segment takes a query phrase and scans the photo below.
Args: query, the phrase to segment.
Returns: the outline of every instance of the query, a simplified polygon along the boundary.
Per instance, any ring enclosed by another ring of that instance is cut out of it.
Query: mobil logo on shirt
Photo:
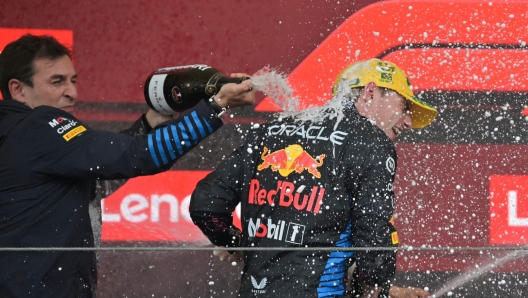
[[[302,244],[306,228],[305,225],[291,222],[287,222],[284,220],[274,220],[271,218],[255,218],[257,219],[250,218],[248,224],[247,230],[250,238],[264,238],[296,244]]]
[[[283,149],[278,150],[274,152],[267,152],[270,150],[265,146],[261,158],[263,161],[257,168],[258,172],[268,168],[275,172],[278,171],[281,176],[286,177],[290,175],[294,171],[300,174],[305,170],[317,178],[321,178],[321,174],[317,168],[323,165],[323,159],[327,156],[324,154],[319,155],[314,158],[308,152],[304,150],[302,146],[297,144],[293,144]]]

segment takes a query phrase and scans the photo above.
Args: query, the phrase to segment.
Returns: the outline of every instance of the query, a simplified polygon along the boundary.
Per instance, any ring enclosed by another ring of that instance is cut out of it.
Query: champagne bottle
[[[169,115],[178,113],[193,107],[202,99],[208,99],[216,94],[222,86],[228,83],[240,83],[249,78],[228,78],[218,70],[207,65],[196,64],[196,65],[178,66],[158,69],[149,75],[145,83],[144,90],[144,96],[149,107],[158,112],[165,115]]]

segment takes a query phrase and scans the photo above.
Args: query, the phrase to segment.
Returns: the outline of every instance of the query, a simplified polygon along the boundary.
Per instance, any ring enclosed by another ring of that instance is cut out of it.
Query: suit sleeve
[[[127,182],[127,179],[119,179],[115,180],[107,181],[95,180],[95,196],[90,200],[95,201],[93,204],[96,209],[100,209],[100,201],[108,196],[113,193]],[[148,123],[146,118],[146,114],[142,114],[142,116],[137,120],[128,128],[119,132],[121,134],[132,136],[145,135],[151,132],[152,128]]]
[[[358,178],[357,187],[357,193],[353,194],[352,203],[352,214],[353,222],[352,237],[355,247],[397,247],[397,238],[396,231],[391,221],[394,210],[394,199],[393,184],[396,165],[396,156],[395,151],[385,145],[374,145],[364,161],[361,173]],[[369,284],[381,286],[388,290],[396,269],[396,250],[392,251],[358,251],[355,255],[360,279]]]
[[[119,132],[119,133],[131,136],[144,135],[145,135],[151,132],[152,128],[148,122],[147,117],[146,119],[146,114],[142,114],[142,116],[132,124],[132,126],[126,129]]]
[[[216,117],[212,110],[204,101],[192,109],[185,112],[177,119],[167,122],[153,130],[149,134],[140,136],[133,136],[104,131],[92,130],[69,114],[61,110],[49,107],[40,107],[35,110],[35,115],[31,123],[33,131],[32,140],[27,140],[28,146],[27,155],[33,162],[34,172],[38,175],[79,179],[119,179],[154,174],[168,169],[181,157],[209,135],[222,126],[222,121]]]
[[[240,230],[233,226],[232,221],[232,213],[240,202],[243,177],[242,168],[243,168],[242,155],[247,145],[244,145],[233,152],[216,170],[212,172],[199,182],[192,195],[189,209],[191,217],[194,223],[215,246],[236,247],[240,246],[241,236]]]

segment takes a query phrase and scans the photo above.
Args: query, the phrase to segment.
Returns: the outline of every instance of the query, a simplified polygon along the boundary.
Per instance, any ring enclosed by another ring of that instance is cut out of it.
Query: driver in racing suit
[[[438,113],[435,109],[414,96],[405,73],[393,63],[372,59],[354,64],[340,74],[334,88],[336,95],[324,108],[300,111],[297,115],[260,126],[249,134],[244,145],[236,150],[220,167],[199,182],[192,196],[190,210],[193,221],[214,245],[228,247],[257,247],[263,250],[244,251],[244,266],[239,293],[239,297],[344,297],[348,262],[353,256],[356,262],[359,290],[354,297],[387,297],[396,266],[396,250],[325,251],[311,250],[264,250],[269,247],[341,248],[348,247],[396,247],[398,243],[397,233],[392,223],[394,204],[393,185],[397,162],[394,140],[403,130],[423,127],[431,123]],[[232,225],[232,211],[241,203],[241,216],[242,232]]]

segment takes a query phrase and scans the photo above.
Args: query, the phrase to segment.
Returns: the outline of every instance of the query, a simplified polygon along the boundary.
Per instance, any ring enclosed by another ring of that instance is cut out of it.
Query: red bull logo
[[[267,203],[271,206],[276,206],[276,205],[288,208],[292,206],[298,210],[303,210],[317,214],[319,213],[324,196],[325,191],[325,187],[313,186],[309,194],[305,194],[302,192],[306,189],[305,185],[296,186],[294,183],[286,181],[279,180],[275,189],[268,190],[262,187],[258,179],[252,179],[250,185],[248,200],[248,204],[254,204],[263,205]]]
[[[282,149],[276,151],[272,153],[268,153],[269,148],[265,147],[261,157],[263,163],[256,168],[260,171],[270,167],[273,172],[278,171],[281,176],[286,177],[294,171],[300,174],[306,169],[311,174],[317,178],[321,178],[321,173],[316,169],[323,164],[323,160],[326,156],[324,153],[314,158],[308,153],[298,144],[294,144]]]

